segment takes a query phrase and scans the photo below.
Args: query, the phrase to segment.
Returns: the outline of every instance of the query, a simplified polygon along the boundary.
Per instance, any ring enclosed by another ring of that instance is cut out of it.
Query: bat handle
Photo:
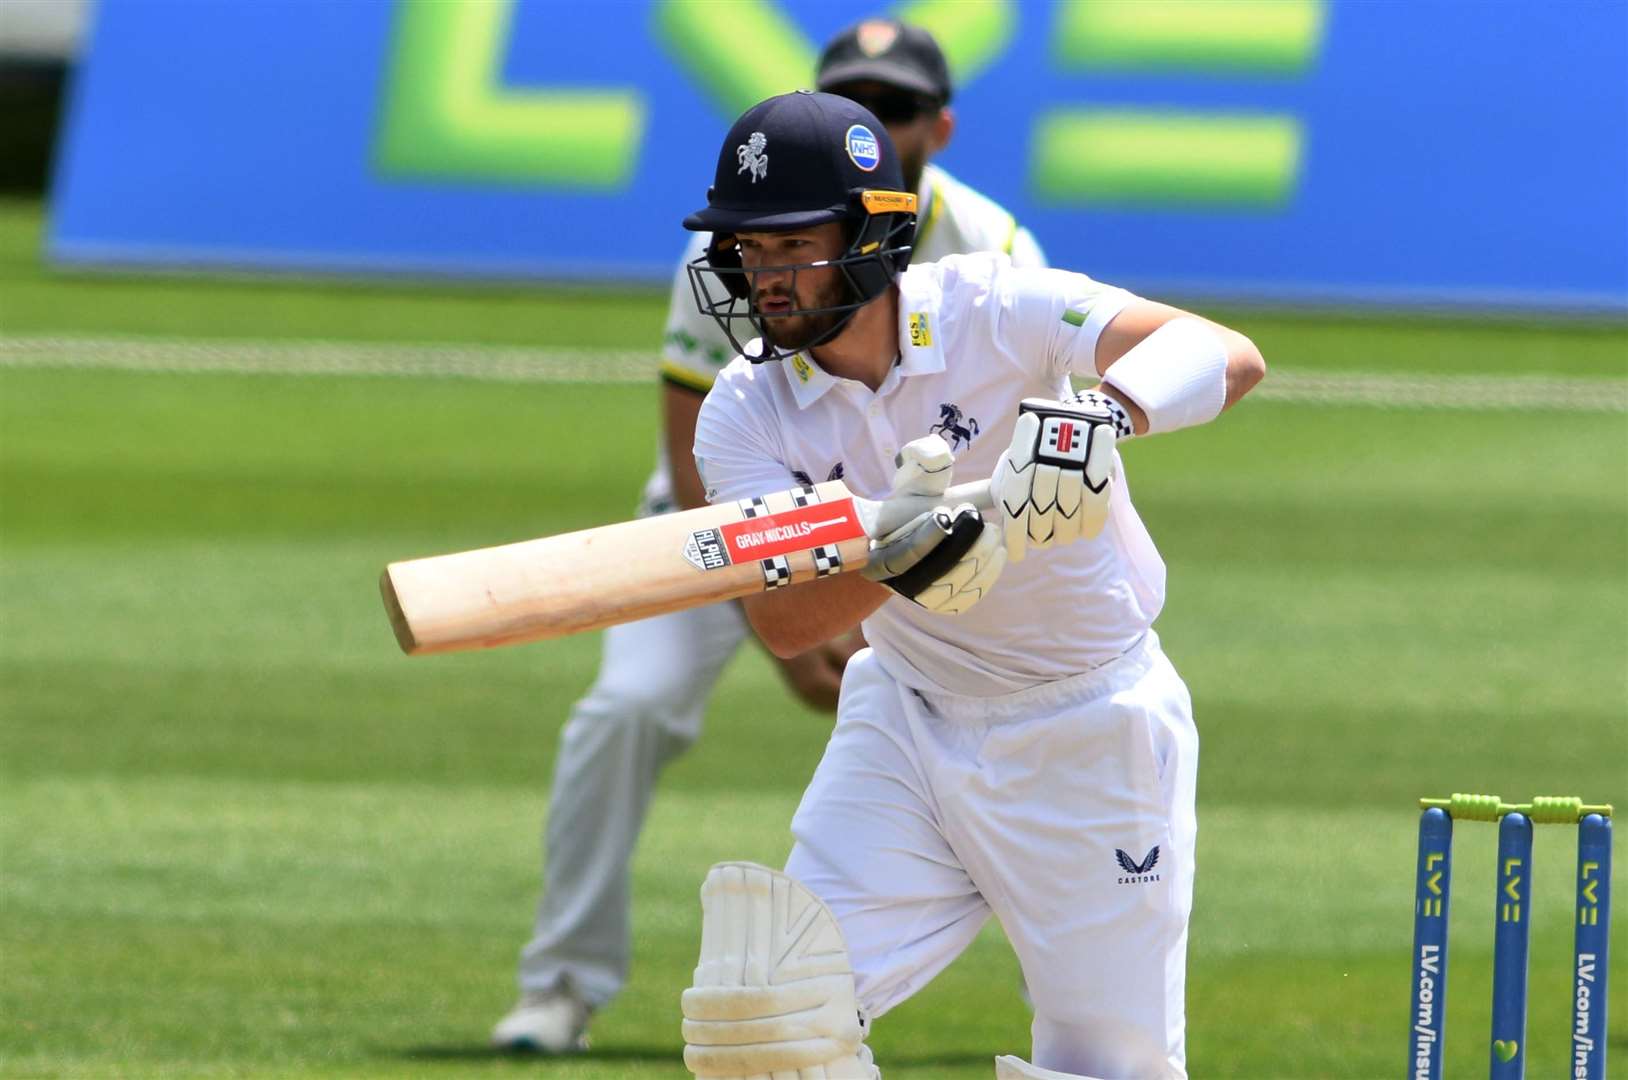
[[[954,506],[967,501],[982,511],[993,506],[988,479],[951,486],[944,494],[939,496],[917,495],[900,496],[869,504],[873,514],[865,515],[866,531],[874,538],[885,536],[899,528],[920,514],[940,505]]]

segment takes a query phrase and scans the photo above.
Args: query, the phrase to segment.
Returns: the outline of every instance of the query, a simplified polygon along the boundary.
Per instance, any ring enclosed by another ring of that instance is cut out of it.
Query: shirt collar
[[[800,352],[787,359],[777,362],[788,384],[799,409],[806,409],[826,393],[837,380],[822,368],[808,354]]]

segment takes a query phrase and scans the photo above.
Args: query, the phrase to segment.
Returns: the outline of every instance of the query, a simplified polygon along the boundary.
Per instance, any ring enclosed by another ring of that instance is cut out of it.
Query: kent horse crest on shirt
[[[939,406],[940,412],[940,421],[929,428],[929,433],[941,433],[950,444],[952,450],[959,450],[964,444],[969,445],[980,431],[978,420],[968,416],[963,424],[963,413],[960,407],[952,403],[944,403]]]

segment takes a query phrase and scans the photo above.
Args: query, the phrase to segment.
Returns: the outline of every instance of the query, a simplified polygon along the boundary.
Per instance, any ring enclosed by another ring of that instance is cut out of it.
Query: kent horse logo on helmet
[[[885,128],[866,108],[850,100],[830,94],[801,91],[764,100],[737,119],[721,147],[706,206],[684,219],[685,228],[713,233],[705,254],[687,267],[698,309],[717,321],[736,350],[754,363],[788,359],[838,337],[859,308],[884,295],[909,264],[916,223],[916,196],[904,189],[901,167]],[[738,235],[801,232],[839,223],[843,245],[838,256],[798,264],[745,266]],[[757,307],[756,281],[766,273],[790,282],[791,307],[778,305],[768,314]],[[773,146],[775,181],[759,184],[768,174],[768,147]]]
[[[760,132],[753,132],[747,142],[737,147],[737,157],[741,165],[737,172],[750,172],[753,183],[767,175],[768,163],[768,156],[765,150],[767,142],[766,136]]]

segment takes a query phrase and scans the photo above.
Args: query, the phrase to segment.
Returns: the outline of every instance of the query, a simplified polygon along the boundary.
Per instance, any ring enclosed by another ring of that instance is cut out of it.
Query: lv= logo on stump
[[[1450,799],[1421,799],[1417,865],[1408,1074],[1416,1080],[1441,1080],[1445,1021],[1453,822],[1462,821],[1497,822],[1499,827],[1496,875],[1492,1017],[1489,1063],[1492,1080],[1516,1080],[1525,1076],[1528,960],[1530,934],[1533,828],[1537,823],[1578,826],[1575,933],[1572,969],[1572,1017],[1567,1075],[1580,1080],[1603,1080],[1606,1074],[1606,1023],[1612,806],[1585,804],[1577,797],[1537,796],[1528,804],[1505,804],[1495,795],[1454,794]]]

